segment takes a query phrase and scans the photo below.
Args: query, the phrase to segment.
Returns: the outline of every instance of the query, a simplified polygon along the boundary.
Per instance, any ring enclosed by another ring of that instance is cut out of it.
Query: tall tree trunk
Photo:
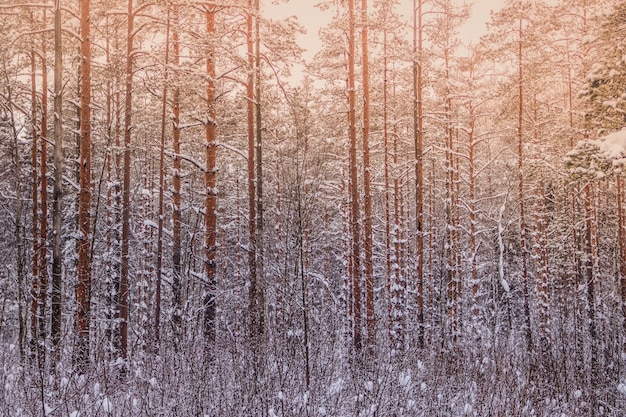
[[[105,252],[106,256],[105,267],[106,278],[103,280],[105,292],[104,303],[105,321],[104,325],[105,351],[106,359],[111,360],[110,353],[112,349],[111,341],[112,335],[112,325],[115,302],[113,301],[112,280],[115,270],[113,256],[114,251],[113,249],[114,233],[113,229],[116,225],[113,220],[114,214],[113,177],[112,169],[113,163],[113,155],[114,151],[112,146],[113,132],[113,78],[112,76],[107,80],[106,87],[106,137],[107,143],[106,166],[107,184],[106,207],[106,217]],[[110,70],[111,65],[110,25],[108,15],[105,19],[105,31],[106,41],[105,46],[106,68]]]
[[[114,160],[115,170],[115,177],[113,193],[113,209],[114,215],[112,233],[113,253],[117,254],[121,254],[122,201],[122,179],[123,175],[122,170],[122,106],[122,80],[118,79],[116,85],[114,105],[115,112],[115,126],[114,130],[115,144]],[[119,332],[120,324],[120,311],[119,307],[120,295],[121,265],[122,261],[121,256],[115,256],[115,260],[110,287],[111,315],[113,319],[109,324],[112,334],[110,340],[111,342],[113,355],[117,358],[121,349],[121,341]],[[115,50],[120,50],[120,45],[116,42]]]
[[[39,276],[39,208],[38,187],[39,183],[38,164],[38,151],[39,133],[37,127],[37,97],[36,74],[36,56],[34,46],[32,44],[30,57],[31,63],[31,128],[32,143],[31,152],[31,159],[32,169],[31,173],[32,193],[32,267],[30,326],[30,345],[32,357],[41,358],[38,351],[39,341],[37,327],[37,311]],[[33,12],[30,13],[31,21],[33,18]],[[38,364],[42,365],[40,359]]]
[[[114,216],[112,220],[113,226],[111,231],[112,251],[111,257],[114,258],[110,285],[108,289],[110,294],[110,320],[108,327],[110,330],[109,340],[111,344],[111,353],[117,358],[121,349],[119,333],[119,310],[121,267],[121,256],[117,256],[121,251],[122,199],[122,148],[121,143],[122,131],[122,102],[121,91],[122,80],[118,78],[116,81],[116,86],[114,94],[114,144],[113,161],[115,168],[115,176],[113,190],[112,212]],[[115,49],[119,51],[119,44],[116,43]]]
[[[592,206],[593,194],[591,184],[587,183],[584,188],[585,225],[585,259],[584,264],[585,278],[587,289],[587,302],[590,344],[591,348],[591,380],[592,390],[595,389],[598,381],[598,346],[596,322],[595,317],[596,313],[595,298],[594,259],[593,230],[593,210]],[[595,410],[595,394],[592,404]]]
[[[392,285],[392,289],[390,293],[391,299],[392,321],[391,332],[392,348],[397,351],[402,352],[404,348],[405,319],[404,298],[404,283],[403,272],[401,267],[402,251],[401,221],[400,208],[400,191],[398,163],[398,136],[395,128],[396,124],[394,122],[393,143],[393,165],[394,169],[393,190],[393,203],[394,221],[392,237],[393,241],[393,269],[394,271]]]
[[[120,357],[125,361],[128,355],[129,295],[128,279],[129,269],[130,211],[130,170],[131,148],[132,110],[133,64],[133,51],[134,23],[133,0],[128,0],[127,19],[127,46],[125,80],[125,104],[124,137],[123,176],[122,219],[121,258],[121,271],[119,289],[119,325]]]
[[[453,224],[453,252],[455,257],[454,266],[455,294],[455,322],[456,326],[455,333],[457,337],[462,336],[463,322],[462,306],[463,304],[463,281],[461,275],[461,262],[460,229],[460,216],[461,214],[459,201],[460,197],[460,168],[459,149],[457,144],[457,149],[454,153],[453,178],[453,199],[452,197],[454,211]],[[455,128],[456,132],[456,143],[459,144],[459,130]]]
[[[445,272],[445,280],[447,287],[447,301],[448,331],[453,343],[457,341],[457,328],[458,324],[456,282],[457,281],[455,259],[456,257],[455,250],[454,204],[454,178],[453,139],[453,130],[451,124],[451,100],[448,98],[445,105],[446,121],[446,137],[445,162],[446,166],[445,179],[445,241],[444,250]],[[448,57],[446,52],[446,78],[448,81]],[[450,92],[446,90],[446,96],[450,97]]]
[[[470,241],[471,265],[472,310],[473,332],[478,339],[481,336],[479,327],[480,313],[480,307],[478,298],[480,282],[478,278],[477,245],[476,193],[475,189],[476,181],[475,165],[476,141],[474,136],[475,124],[474,106],[470,99],[469,108],[469,122],[468,141],[469,145],[468,160],[469,194]]]
[[[387,326],[390,333],[393,325],[392,316],[391,290],[392,268],[391,226],[390,198],[389,147],[389,141],[388,104],[388,64],[387,45],[388,41],[387,36],[387,30],[385,29],[383,35],[383,126],[384,160],[385,203],[385,236],[386,258],[386,279],[387,301]]]
[[[428,251],[429,255],[428,260],[428,275],[429,289],[427,303],[425,310],[427,315],[424,322],[429,324],[425,327],[425,342],[430,342],[432,335],[432,328],[434,324],[435,317],[434,302],[435,297],[439,294],[435,281],[435,248],[436,244],[435,231],[435,209],[434,204],[435,198],[434,193],[435,185],[435,161],[434,157],[431,161],[431,166],[429,178],[430,183],[428,199],[429,213],[429,226],[431,231],[428,235]]]
[[[206,191],[205,212],[205,269],[207,282],[203,301],[204,307],[204,335],[208,342],[214,342],[216,334],[215,324],[216,318],[216,302],[215,298],[216,286],[217,225],[216,216],[217,191],[216,184],[216,152],[217,148],[216,135],[215,87],[214,83],[215,75],[215,50],[212,45],[207,53],[206,68],[208,84],[207,89],[207,118],[205,130],[207,144],[206,153],[205,187]],[[215,36],[215,16],[216,10],[215,6],[208,6],[206,13],[206,31],[209,36]]]
[[[534,194],[535,202],[535,248],[536,270],[537,275],[536,286],[539,313],[538,316],[539,321],[538,325],[539,331],[539,347],[542,357],[547,358],[550,353],[551,347],[551,335],[549,317],[549,293],[550,287],[549,278],[550,276],[548,262],[546,231],[545,194],[543,181],[540,181],[539,186],[535,188]]]
[[[302,178],[300,178],[300,173],[298,173],[296,202],[297,206],[297,248],[298,252],[297,261],[297,273],[300,277],[301,285],[301,297],[303,317],[303,338],[305,366],[305,380],[307,391],[310,386],[310,357],[309,346],[308,291],[308,284],[306,275],[304,258],[305,258],[304,243],[306,233],[305,230],[306,229],[302,205],[302,199],[301,190],[303,186]],[[305,157],[306,159],[306,150]]]
[[[413,7],[414,12],[413,21],[413,124],[415,159],[416,189],[416,215],[417,259],[417,286],[416,290],[418,323],[418,344],[420,348],[424,348],[424,338],[425,328],[423,294],[424,284],[423,280],[424,268],[423,210],[423,162],[422,158],[423,148],[423,106],[422,95],[423,91],[422,68],[423,64],[422,43],[422,8],[423,0],[413,0]]]
[[[53,157],[54,173],[53,202],[53,237],[52,250],[53,260],[52,264],[51,325],[51,337],[54,355],[52,363],[58,363],[60,356],[59,346],[61,338],[62,308],[62,207],[63,189],[62,185],[63,177],[63,141],[62,118],[62,51],[61,0],[55,0],[54,15],[54,36],[55,54],[54,77],[54,153]]]
[[[156,266],[154,327],[154,335],[155,349],[158,351],[160,344],[161,297],[162,266],[163,244],[164,212],[165,172],[166,119],[169,70],[168,68],[169,62],[170,24],[170,8],[168,4],[167,11],[165,56],[163,82],[164,82],[162,102],[159,166],[159,184],[158,207],[157,243]]]
[[[351,256],[350,267],[350,277],[352,282],[353,306],[352,310],[353,326],[353,342],[355,353],[360,354],[362,347],[361,310],[361,276],[360,253],[360,220],[359,195],[357,169],[356,111],[355,78],[355,21],[354,0],[348,0],[348,17],[349,31],[348,40],[349,44],[348,57],[348,93],[349,107],[348,111],[349,133],[349,144],[350,148],[349,155],[350,199]]]
[[[40,162],[40,196],[41,218],[39,229],[39,253],[38,258],[39,266],[39,285],[38,304],[37,308],[39,311],[39,335],[40,345],[39,350],[40,362],[40,366],[45,365],[45,344],[47,321],[45,314],[47,301],[48,283],[47,253],[48,207],[47,143],[48,137],[48,96],[47,51],[45,37],[42,41],[42,50],[41,67],[42,71],[41,82],[41,124],[39,140],[41,145]],[[43,21],[47,22],[47,13],[44,6],[43,17]]]
[[[265,288],[264,265],[264,246],[263,242],[264,232],[263,182],[262,137],[261,91],[261,62],[260,39],[260,0],[255,0],[255,102],[255,116],[256,140],[255,144],[256,162],[256,214],[257,218],[256,227],[256,248],[257,298],[256,304],[257,312],[257,323],[258,327],[257,332],[258,336],[263,336],[265,325]]]
[[[520,248],[522,264],[522,279],[524,302],[524,313],[525,323],[524,328],[527,352],[530,353],[533,351],[533,344],[529,300],[528,267],[525,216],[524,191],[523,158],[523,118],[524,104],[523,95],[524,91],[523,86],[523,20],[520,16],[519,22],[518,61],[518,124],[517,128],[518,144],[518,194],[519,214]]]
[[[369,147],[370,125],[369,62],[368,39],[368,25],[367,0],[362,0],[361,11],[361,20],[362,30],[361,34],[362,48],[362,77],[363,99],[363,129],[362,133],[363,159],[364,175],[363,173],[364,193],[364,239],[366,303],[366,311],[367,345],[369,349],[372,349],[375,343],[375,328],[376,322],[375,318],[374,295],[373,255],[372,226],[372,207],[371,184],[370,151]]]
[[[626,244],[624,212],[623,200],[624,187],[622,175],[619,172],[616,176],[617,188],[617,193],[616,197],[617,201],[618,217],[618,227],[617,236],[619,251],[619,265],[620,287],[622,322],[622,329],[626,330]],[[622,353],[623,357],[626,357],[626,338],[622,342]]]
[[[80,238],[78,244],[78,278],[76,292],[77,299],[76,328],[78,338],[76,360],[80,369],[84,371],[89,363],[91,275],[90,266],[90,252],[91,232],[90,227],[91,217],[90,212],[91,194],[91,60],[90,25],[90,0],[81,0],[80,4],[81,66],[80,111],[80,177],[79,220]]]
[[[258,329],[257,316],[258,307],[257,302],[258,283],[257,282],[257,264],[256,260],[257,254],[256,245],[257,241],[256,236],[257,227],[256,222],[256,189],[255,154],[254,105],[254,53],[253,30],[253,0],[248,0],[248,9],[246,33],[248,64],[248,74],[246,87],[247,99],[247,124],[248,146],[247,172],[248,176],[248,225],[249,241],[248,256],[249,278],[248,310],[249,318],[249,326],[250,335],[254,337]]]
[[[454,153],[455,131],[452,118],[453,113],[450,87],[450,49],[446,46],[444,50],[445,72],[446,87],[444,107],[445,111],[446,136],[445,159],[445,216],[446,220],[445,235],[445,249],[444,253],[445,263],[445,275],[447,286],[447,298],[448,328],[453,344],[458,340],[459,316],[458,308],[459,300],[457,265],[457,233],[456,214],[457,210],[456,175],[455,152]],[[445,16],[449,19],[447,12]]]
[[[172,133],[174,157],[173,160],[173,177],[172,181],[173,189],[173,208],[172,219],[173,223],[172,250],[173,273],[172,282],[173,302],[174,306],[173,321],[178,338],[182,336],[182,282],[181,243],[181,170],[180,143],[180,95],[179,82],[178,78],[180,74],[179,70],[180,58],[179,23],[179,5],[173,4],[173,31],[172,35],[173,57],[173,68],[175,83],[172,100]]]

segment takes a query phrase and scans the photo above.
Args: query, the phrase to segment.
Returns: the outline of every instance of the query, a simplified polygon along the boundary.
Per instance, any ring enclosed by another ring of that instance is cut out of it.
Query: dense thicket
[[[319,34],[324,45],[311,62],[303,62],[297,40],[302,28],[295,17],[279,21],[263,14],[264,2],[249,0],[198,1],[12,0],[0,5],[0,291],[0,414],[8,416],[296,415],[483,416],[623,415],[626,409],[626,255],[623,170],[626,132],[606,137],[625,126],[626,60],[623,31],[626,3],[615,0],[509,0],[491,16],[486,34],[474,45],[457,35],[472,9],[458,0],[371,1],[325,0],[319,4],[333,19]]]

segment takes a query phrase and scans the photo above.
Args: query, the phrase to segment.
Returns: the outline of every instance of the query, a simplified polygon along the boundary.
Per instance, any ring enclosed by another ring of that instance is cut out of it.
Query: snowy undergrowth
[[[0,351],[1,369],[0,415],[5,416],[195,416],[355,416],[364,417],[387,416],[535,416],[556,417],[589,415],[593,394],[602,415],[621,416],[626,406],[626,382],[607,383],[592,391],[585,384],[564,386],[538,368],[530,368],[527,357],[514,340],[478,352],[467,349],[417,351],[412,349],[401,355],[392,355],[387,351],[375,352],[359,364],[352,358],[341,338],[326,341],[324,349],[312,347],[310,357],[310,381],[307,389],[305,374],[305,357],[298,343],[268,343],[263,350],[250,348],[233,340],[223,341],[209,355],[191,342],[178,348],[193,354],[178,355],[172,346],[148,360],[137,358],[130,361],[128,371],[122,376],[118,361],[102,364],[83,375],[73,373],[61,363],[55,376],[45,376],[33,367],[20,365],[19,350],[14,346],[5,343]]]

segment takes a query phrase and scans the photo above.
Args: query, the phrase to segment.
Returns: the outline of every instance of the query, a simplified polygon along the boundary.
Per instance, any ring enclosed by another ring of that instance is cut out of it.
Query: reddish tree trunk
[[[523,92],[523,21],[520,17],[519,24],[518,63],[518,128],[518,192],[519,214],[520,247],[522,262],[522,280],[524,299],[525,335],[527,351],[532,352],[533,348],[533,344],[530,313],[529,300],[528,267],[525,216],[524,191],[523,158],[523,113],[524,107]]]
[[[350,189],[350,207],[351,251],[350,276],[352,281],[353,305],[352,315],[353,319],[353,343],[356,353],[360,353],[362,346],[361,311],[361,277],[360,254],[360,220],[359,197],[357,169],[356,114],[355,77],[355,21],[354,0],[348,0],[349,47],[348,54],[348,92],[349,108],[348,112],[349,132],[349,144],[350,148],[349,155]]]
[[[84,369],[89,362],[90,316],[90,295],[91,291],[90,262],[90,250],[91,234],[90,227],[91,217],[90,213],[91,193],[91,61],[90,28],[90,0],[81,0],[80,6],[81,40],[80,50],[81,54],[80,123],[80,152],[79,167],[80,171],[79,222],[80,238],[78,242],[78,278],[76,292],[77,299],[76,326],[78,341],[76,360],[80,367]]]
[[[164,211],[165,171],[165,151],[167,102],[168,86],[167,84],[169,75],[168,67],[169,63],[170,23],[170,8],[168,5],[167,10],[166,37],[164,71],[164,83],[162,104],[161,123],[160,153],[159,158],[159,185],[158,208],[157,245],[156,263],[155,304],[154,330],[155,348],[158,349],[160,342],[161,297],[162,265],[163,243]]]
[[[42,74],[41,81],[42,95],[41,126],[39,139],[41,148],[40,159],[40,196],[41,218],[39,230],[39,253],[38,258],[39,266],[39,293],[38,298],[39,320],[39,336],[42,344],[46,336],[46,325],[45,310],[47,301],[48,281],[47,258],[47,240],[48,218],[47,168],[48,112],[47,104],[48,100],[48,83],[45,39],[42,42]],[[41,349],[42,361],[44,361],[45,349]],[[44,8],[44,19],[46,19],[46,13]]]
[[[254,336],[258,327],[257,318],[258,307],[257,304],[257,268],[256,259],[257,255],[256,246],[256,219],[257,215],[256,210],[256,187],[254,121],[254,61],[253,26],[253,0],[248,0],[248,10],[246,32],[247,51],[248,61],[248,75],[246,87],[247,99],[247,118],[248,152],[247,168],[248,178],[248,204],[249,214],[248,223],[249,241],[248,256],[249,278],[250,285],[249,288],[248,300],[249,328],[251,335]]]
[[[38,354],[39,339],[37,333],[37,312],[39,273],[39,219],[38,192],[39,176],[37,167],[38,147],[39,136],[36,124],[37,122],[37,101],[36,78],[36,64],[34,46],[33,44],[30,57],[31,61],[31,107],[32,143],[31,152],[32,174],[31,180],[32,182],[32,248],[33,252],[32,257],[31,309],[30,325],[31,335],[30,343],[32,355]],[[33,18],[32,12],[30,13],[31,19]]]
[[[549,322],[549,296],[550,286],[549,279],[550,275],[549,271],[548,260],[546,230],[545,205],[545,196],[543,182],[542,180],[537,188],[536,186],[534,193],[535,203],[535,253],[537,278],[536,282],[537,288],[536,288],[538,300],[539,319],[540,343],[541,354],[545,356],[550,353],[551,337]]]
[[[128,0],[127,17],[127,46],[125,80],[125,108],[124,133],[123,178],[122,216],[121,259],[121,270],[119,288],[119,299],[118,303],[119,317],[119,353],[121,358],[125,360],[128,356],[129,294],[128,280],[129,276],[129,250],[130,228],[130,170],[131,148],[132,110],[133,64],[133,45],[134,27],[133,0]]]
[[[383,34],[383,130],[384,152],[384,170],[385,192],[385,231],[386,253],[386,280],[387,302],[387,325],[390,333],[393,325],[392,314],[391,292],[392,266],[391,228],[390,197],[389,153],[388,98],[388,80],[387,31],[385,30]]]
[[[260,4],[259,0],[255,0],[255,71],[255,128],[256,134],[255,147],[256,159],[255,163],[256,175],[256,245],[255,243],[256,257],[257,290],[256,309],[257,333],[260,337],[264,332],[265,324],[265,292],[264,269],[264,246],[263,242],[264,232],[263,186],[262,133],[261,96],[261,63],[260,40]]]
[[[368,46],[368,27],[367,0],[362,0],[361,12],[362,32],[362,77],[363,99],[363,135],[362,139],[363,149],[363,160],[364,172],[363,176],[364,188],[364,240],[366,301],[367,343],[368,347],[373,348],[375,341],[375,327],[374,284],[373,266],[372,215],[371,176],[369,143],[370,129],[369,59]]]
[[[215,50],[211,46],[207,54],[206,66],[207,78],[207,119],[205,127],[205,132],[207,144],[206,155],[205,187],[206,191],[205,210],[205,259],[206,287],[203,301],[204,307],[204,334],[206,339],[212,343],[215,339],[216,302],[215,298],[216,282],[216,258],[217,246],[216,242],[217,232],[216,209],[217,198],[216,177],[216,152],[217,148],[216,135],[215,87],[214,83],[215,75]],[[215,6],[208,6],[206,13],[206,31],[209,36],[215,36]]]
[[[413,5],[414,12],[413,33],[414,56],[413,65],[414,92],[413,103],[413,125],[415,152],[416,192],[416,223],[417,245],[417,286],[416,296],[418,320],[418,341],[419,347],[424,347],[424,337],[425,331],[423,291],[424,287],[423,277],[424,273],[424,256],[423,203],[423,190],[424,186],[423,175],[423,162],[422,158],[423,148],[423,104],[422,95],[423,91],[422,62],[422,6],[423,0],[414,0]]]
[[[173,279],[172,286],[174,310],[173,317],[173,321],[177,331],[180,336],[181,328],[182,306],[182,281],[181,244],[181,183],[180,130],[180,90],[178,86],[180,55],[179,26],[179,5],[173,4],[173,31],[172,35],[174,78],[176,81],[173,93],[172,102],[172,128],[173,150],[174,154],[173,163],[173,177],[172,181],[173,189],[173,211],[172,215],[173,227],[172,245]]]
[[[51,321],[51,337],[54,353],[54,363],[58,363],[60,352],[59,346],[61,338],[62,306],[62,205],[63,189],[62,185],[63,179],[63,139],[62,116],[62,49],[61,0],[55,0],[54,17],[54,34],[55,54],[54,77],[54,175],[53,202],[53,234],[52,253],[53,257],[52,268]]]

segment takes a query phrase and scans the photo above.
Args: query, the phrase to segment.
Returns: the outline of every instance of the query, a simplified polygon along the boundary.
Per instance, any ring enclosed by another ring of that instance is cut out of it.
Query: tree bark
[[[538,302],[539,318],[539,347],[541,355],[545,358],[550,354],[551,346],[551,337],[549,317],[549,294],[550,286],[549,279],[550,275],[548,261],[546,232],[545,203],[545,197],[543,181],[540,181],[539,186],[535,188],[534,194],[535,202],[535,247],[536,269],[537,276],[536,283],[536,287]]]
[[[367,0],[362,0],[361,11],[361,18],[362,30],[361,34],[362,48],[362,77],[363,99],[363,129],[362,133],[363,159],[364,175],[363,173],[364,191],[364,240],[366,301],[367,345],[369,349],[373,348],[375,341],[375,324],[376,326],[374,299],[373,251],[372,230],[372,207],[371,184],[370,151],[369,147],[370,125],[370,93],[368,37],[368,25]]]
[[[78,279],[76,291],[77,300],[76,323],[76,329],[78,338],[76,360],[80,369],[84,371],[89,363],[91,275],[90,267],[91,217],[90,208],[91,198],[91,63],[90,20],[90,0],[81,0],[80,5],[81,64],[80,113],[80,154],[79,167],[80,171],[79,222],[80,238],[78,242]]]
[[[353,344],[355,353],[360,354],[362,347],[361,310],[361,276],[360,253],[360,220],[359,197],[357,167],[356,114],[355,73],[355,21],[354,0],[348,0],[348,19],[349,31],[348,40],[349,44],[348,57],[348,104],[349,140],[350,206],[351,251],[350,274],[352,284],[353,306],[352,310],[353,326]]]
[[[593,210],[592,206],[593,194],[591,184],[587,183],[584,188],[585,198],[584,206],[585,210],[585,259],[584,264],[585,278],[587,289],[587,302],[590,344],[591,348],[591,380],[592,390],[595,389],[598,379],[598,346],[596,322],[595,317],[596,313],[595,298],[594,256],[593,240]],[[595,410],[596,403],[595,394],[591,405]]]
[[[205,187],[206,191],[205,212],[205,259],[206,287],[203,301],[204,307],[204,337],[211,343],[215,341],[216,333],[215,323],[216,319],[216,301],[215,297],[216,287],[217,224],[216,213],[217,194],[216,181],[216,152],[217,148],[216,137],[215,83],[215,48],[211,46],[207,54],[206,64],[207,80],[207,119],[205,127],[206,143],[207,141],[206,156]],[[215,6],[208,6],[206,12],[206,31],[209,36],[215,36],[215,18],[216,10]]]
[[[121,270],[119,290],[119,325],[120,357],[125,361],[128,355],[129,295],[128,281],[129,269],[130,211],[130,170],[131,148],[132,113],[133,64],[133,51],[134,23],[133,0],[128,0],[127,19],[127,46],[125,80],[125,104],[124,137],[123,176],[122,219],[121,260]]]
[[[392,317],[391,336],[393,349],[402,352],[404,345],[404,336],[405,312],[403,304],[404,298],[404,280],[402,276],[401,260],[402,256],[401,244],[402,240],[401,231],[400,198],[400,189],[398,169],[398,135],[394,128],[393,141],[393,165],[394,169],[393,192],[393,201],[394,223],[392,236],[394,253],[393,259],[393,276],[392,287],[390,294],[392,301]]]
[[[263,182],[262,122],[261,105],[261,62],[260,39],[260,4],[259,0],[255,0],[255,102],[255,120],[256,140],[255,144],[256,162],[256,214],[257,218],[256,227],[256,243],[255,247],[256,251],[257,295],[256,307],[257,311],[257,335],[262,336],[265,329],[265,290],[264,267],[264,246],[263,242],[264,232]]]
[[[383,135],[384,157],[385,206],[385,230],[386,264],[386,279],[387,301],[387,326],[390,334],[393,326],[392,313],[392,304],[391,300],[392,296],[391,290],[392,270],[392,259],[391,232],[390,194],[389,145],[388,101],[388,56],[387,52],[388,42],[387,30],[385,29],[383,35]]]
[[[424,263],[423,196],[424,183],[423,178],[423,162],[422,158],[423,148],[423,103],[422,96],[423,92],[422,59],[422,8],[423,0],[413,0],[414,13],[413,20],[413,79],[414,83],[413,94],[413,126],[415,153],[416,195],[416,223],[417,245],[417,289],[416,294],[418,322],[418,344],[422,349],[425,345],[424,338],[425,330],[423,292],[424,286],[423,278],[424,272]]]
[[[254,54],[253,31],[253,0],[248,0],[247,28],[246,33],[248,64],[248,74],[246,87],[247,99],[247,123],[248,145],[247,174],[248,172],[248,209],[249,213],[248,224],[249,241],[248,256],[249,278],[248,310],[249,318],[249,326],[250,336],[255,337],[258,328],[257,317],[258,308],[257,303],[258,284],[257,279],[257,263],[256,259],[257,255],[256,245],[257,241],[256,236],[257,227],[256,222],[256,188],[255,153],[254,104]]]
[[[180,91],[178,84],[180,58],[179,23],[179,5],[173,4],[173,30],[172,37],[174,78],[176,81],[172,98],[172,133],[174,157],[173,158],[173,177],[172,181],[173,189],[173,208],[172,219],[173,223],[172,250],[173,274],[172,281],[173,303],[174,305],[173,322],[179,338],[182,334],[182,275],[181,248],[181,170],[180,143]]]
[[[626,238],[624,235],[625,231],[624,210],[623,204],[624,200],[623,198],[624,186],[621,172],[616,174],[617,189],[617,193],[616,197],[617,201],[618,217],[618,231],[617,236],[619,251],[619,265],[621,309],[622,317],[622,329],[626,330]],[[623,357],[626,357],[626,340],[624,340],[622,346],[622,353]]]
[[[59,346],[61,338],[62,308],[62,207],[63,189],[62,185],[63,177],[63,140],[62,117],[62,31],[61,0],[55,0],[54,13],[54,36],[55,54],[54,77],[54,153],[53,157],[54,173],[53,202],[53,232],[52,253],[53,257],[52,270],[52,283],[51,306],[52,310],[51,325],[51,335],[54,357],[52,363],[58,363],[60,356]]]
[[[36,74],[36,59],[35,50],[33,44],[30,55],[31,65],[31,131],[32,141],[31,154],[32,174],[31,178],[32,186],[32,266],[31,298],[30,327],[31,332],[30,339],[31,356],[40,358],[39,351],[39,341],[37,329],[37,311],[39,276],[39,208],[38,187],[39,183],[38,164],[38,151],[39,133],[37,127],[37,97]],[[31,11],[30,16],[32,21],[33,15]]]
[[[469,124],[468,141],[469,145],[468,158],[469,196],[470,239],[471,265],[472,310],[473,331],[475,336],[480,338],[479,324],[480,316],[480,308],[478,299],[480,282],[478,277],[477,246],[477,230],[476,201],[476,193],[475,188],[476,182],[475,163],[476,143],[474,135],[475,125],[474,105],[470,99],[469,108]]]
[[[162,271],[163,239],[164,217],[165,170],[166,122],[169,68],[168,70],[169,61],[170,28],[171,24],[170,19],[170,8],[168,4],[167,10],[165,55],[163,83],[164,82],[162,102],[161,125],[160,150],[159,159],[159,186],[158,209],[157,243],[155,289],[154,336],[155,348],[157,353],[160,345],[161,296]]]
[[[527,352],[530,353],[533,351],[533,343],[530,312],[529,301],[528,266],[525,215],[523,161],[523,118],[524,104],[523,95],[524,91],[523,86],[523,20],[520,16],[519,22],[518,61],[518,124],[517,128],[518,144],[518,193],[519,215],[520,247],[522,266],[522,280],[524,300],[524,310],[525,324],[524,328]]]
[[[47,321],[45,315],[47,301],[48,283],[47,253],[48,225],[48,184],[47,163],[48,117],[48,86],[47,63],[47,51],[45,38],[42,41],[42,50],[41,67],[42,71],[41,82],[41,89],[42,93],[41,100],[41,125],[39,139],[41,144],[40,163],[40,196],[41,218],[39,229],[39,251],[38,260],[40,267],[38,268],[39,276],[39,285],[38,304],[39,316],[40,366],[45,365],[45,351],[44,347],[46,335],[46,325]],[[47,13],[44,7],[43,15],[44,23],[47,19]]]

